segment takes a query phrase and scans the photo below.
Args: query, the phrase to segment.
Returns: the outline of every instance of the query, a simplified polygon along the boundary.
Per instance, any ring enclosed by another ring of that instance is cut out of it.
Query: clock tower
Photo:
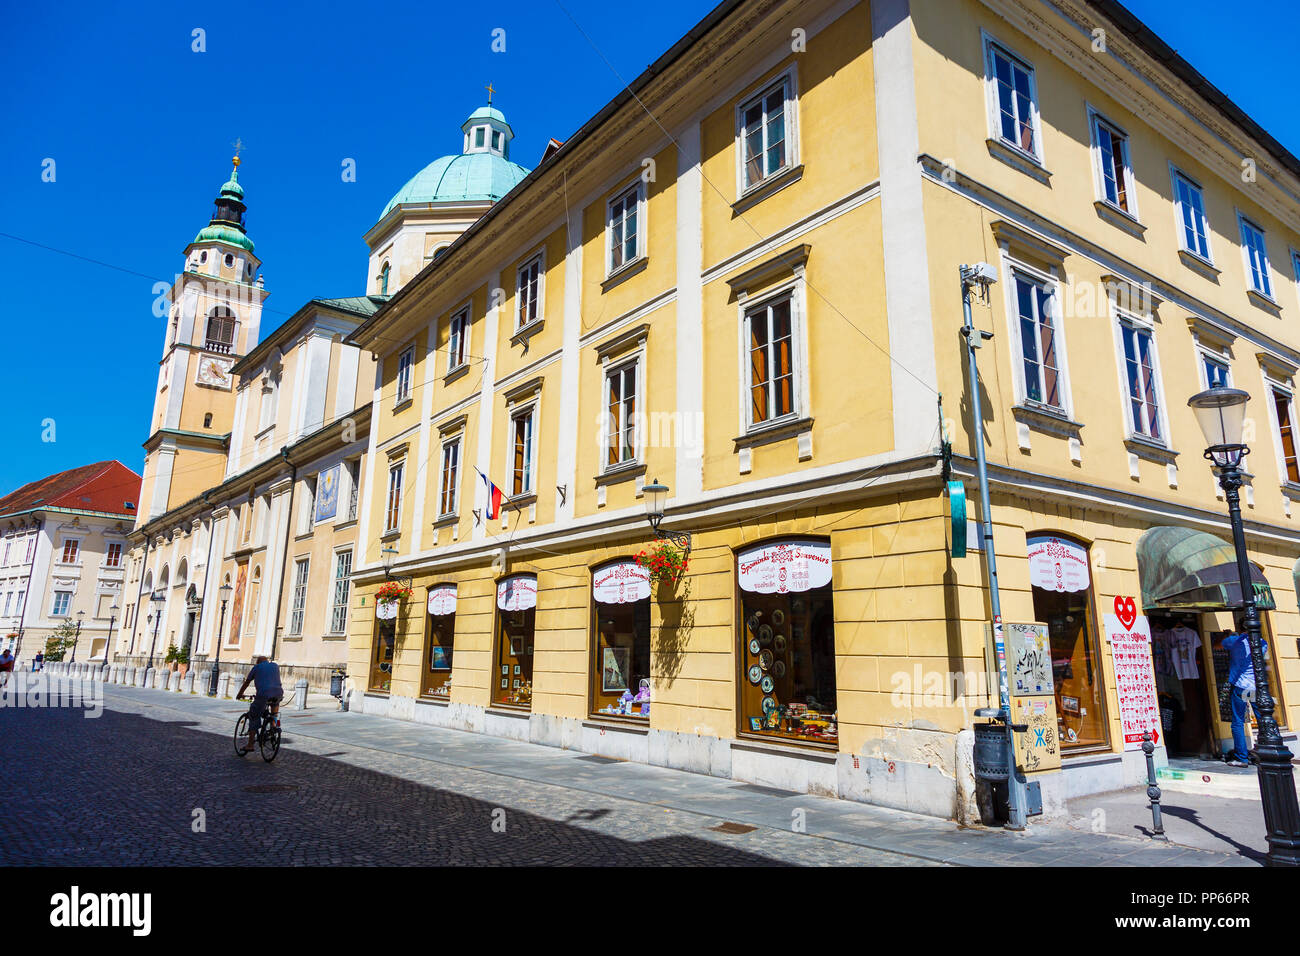
[[[137,526],[219,484],[224,477],[235,408],[235,383],[230,369],[258,342],[262,307],[266,295],[253,242],[246,233],[244,191],[238,180],[239,157],[235,155],[231,177],[219,190],[212,219],[186,248],[184,269],[171,286],[156,395],[148,439]]]

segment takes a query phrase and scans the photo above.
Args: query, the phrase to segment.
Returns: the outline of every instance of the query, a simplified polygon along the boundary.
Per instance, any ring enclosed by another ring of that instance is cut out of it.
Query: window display
[[[591,684],[592,712],[599,715],[649,719],[651,699],[650,666],[650,583],[648,570],[630,559],[605,565],[593,571],[594,636]]]
[[[389,692],[391,687],[395,641],[395,619],[384,619],[376,617],[369,678],[368,689],[374,691]]]
[[[448,700],[451,690],[454,635],[457,590],[455,585],[441,585],[430,588],[427,602],[426,647],[422,695]]]
[[[493,703],[523,707],[531,707],[536,603],[536,576],[521,574],[502,579],[497,588],[497,631],[494,669],[490,677]]]
[[[738,553],[738,581],[740,588],[740,732],[832,745],[838,742],[838,719],[835,680],[835,652],[830,550],[828,542],[798,540],[767,544]]]

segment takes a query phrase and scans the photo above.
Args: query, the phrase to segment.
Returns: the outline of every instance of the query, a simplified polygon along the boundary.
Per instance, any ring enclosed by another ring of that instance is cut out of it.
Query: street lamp
[[[691,549],[691,535],[686,532],[679,532],[661,529],[661,523],[664,517],[665,505],[670,488],[660,483],[657,478],[652,482],[643,486],[645,513],[656,539],[670,541],[681,549],[688,555]]]
[[[74,637],[74,643],[69,663],[75,663],[75,657],[85,611],[77,611],[77,618],[76,631]]]
[[[381,551],[381,561],[385,574],[386,580],[395,580],[409,590],[413,589],[413,577],[393,576],[392,571],[395,560],[399,553],[396,549],[390,546],[385,546]]]
[[[104,651],[104,660],[103,667],[106,668],[110,666],[110,660],[111,644],[113,629],[120,608],[116,601],[110,607],[110,623]]]
[[[1205,457],[1210,460],[1227,501],[1233,535],[1244,616],[1256,688],[1253,703],[1259,726],[1259,735],[1256,745],[1259,783],[1269,846],[1268,863],[1274,866],[1300,866],[1300,811],[1293,776],[1291,751],[1284,747],[1274,714],[1275,704],[1271,697],[1262,646],[1260,618],[1254,590],[1244,534],[1239,491],[1243,481],[1239,463],[1249,451],[1243,440],[1248,393],[1240,389],[1214,387],[1193,396],[1188,400],[1207,441]]]
[[[218,623],[218,632],[216,644],[216,651],[212,668],[210,674],[208,696],[215,697],[217,693],[219,674],[219,665],[225,613],[228,600],[233,589],[229,583],[224,583],[218,588],[221,604],[221,608]]]
[[[165,593],[160,589],[153,592],[150,599],[154,606],[154,611],[152,616],[154,619],[154,630],[148,662],[146,666],[146,671],[153,667],[154,655],[159,627],[161,622],[163,604],[165,600]]]

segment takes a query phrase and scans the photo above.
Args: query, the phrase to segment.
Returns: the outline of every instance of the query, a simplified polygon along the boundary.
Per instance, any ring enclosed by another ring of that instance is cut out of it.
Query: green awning
[[[1145,532],[1137,543],[1137,557],[1141,588],[1142,605],[1145,610],[1176,609],[1209,611],[1240,608],[1243,603],[1234,546],[1211,534],[1181,527],[1157,526]],[[1275,603],[1270,587],[1259,568],[1252,563],[1250,567],[1256,602],[1259,610],[1273,610]]]

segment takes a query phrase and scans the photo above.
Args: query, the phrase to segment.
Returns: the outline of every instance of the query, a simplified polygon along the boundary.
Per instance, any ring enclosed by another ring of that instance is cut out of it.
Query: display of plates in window
[[[764,714],[770,714],[776,711],[778,705],[777,704],[776,699],[770,696],[763,697],[762,706]]]
[[[746,620],[746,626],[751,633],[756,633],[759,628],[759,619],[761,612],[756,611]]]
[[[772,666],[774,658],[772,652],[767,649],[761,651],[759,658],[759,663],[763,671],[769,670]]]
[[[771,626],[764,624],[759,629],[758,634],[758,638],[763,647],[771,644],[773,632]]]
[[[755,664],[750,667],[748,671],[748,678],[752,684],[758,684],[764,679],[762,671],[759,665]]]
[[[776,660],[773,666],[773,673],[777,679],[784,677],[786,672],[786,663],[782,660]]]
[[[784,623],[785,615],[783,611],[779,609],[773,611],[772,620],[773,624],[778,626]]]
[[[778,634],[774,636],[773,647],[777,655],[784,655],[787,647],[787,638],[782,634]]]
[[[762,675],[760,686],[763,693],[768,694],[772,693],[774,686],[774,681],[771,675]]]
[[[760,653],[761,646],[757,638],[754,638],[750,640],[748,647],[751,654],[756,655]]]

